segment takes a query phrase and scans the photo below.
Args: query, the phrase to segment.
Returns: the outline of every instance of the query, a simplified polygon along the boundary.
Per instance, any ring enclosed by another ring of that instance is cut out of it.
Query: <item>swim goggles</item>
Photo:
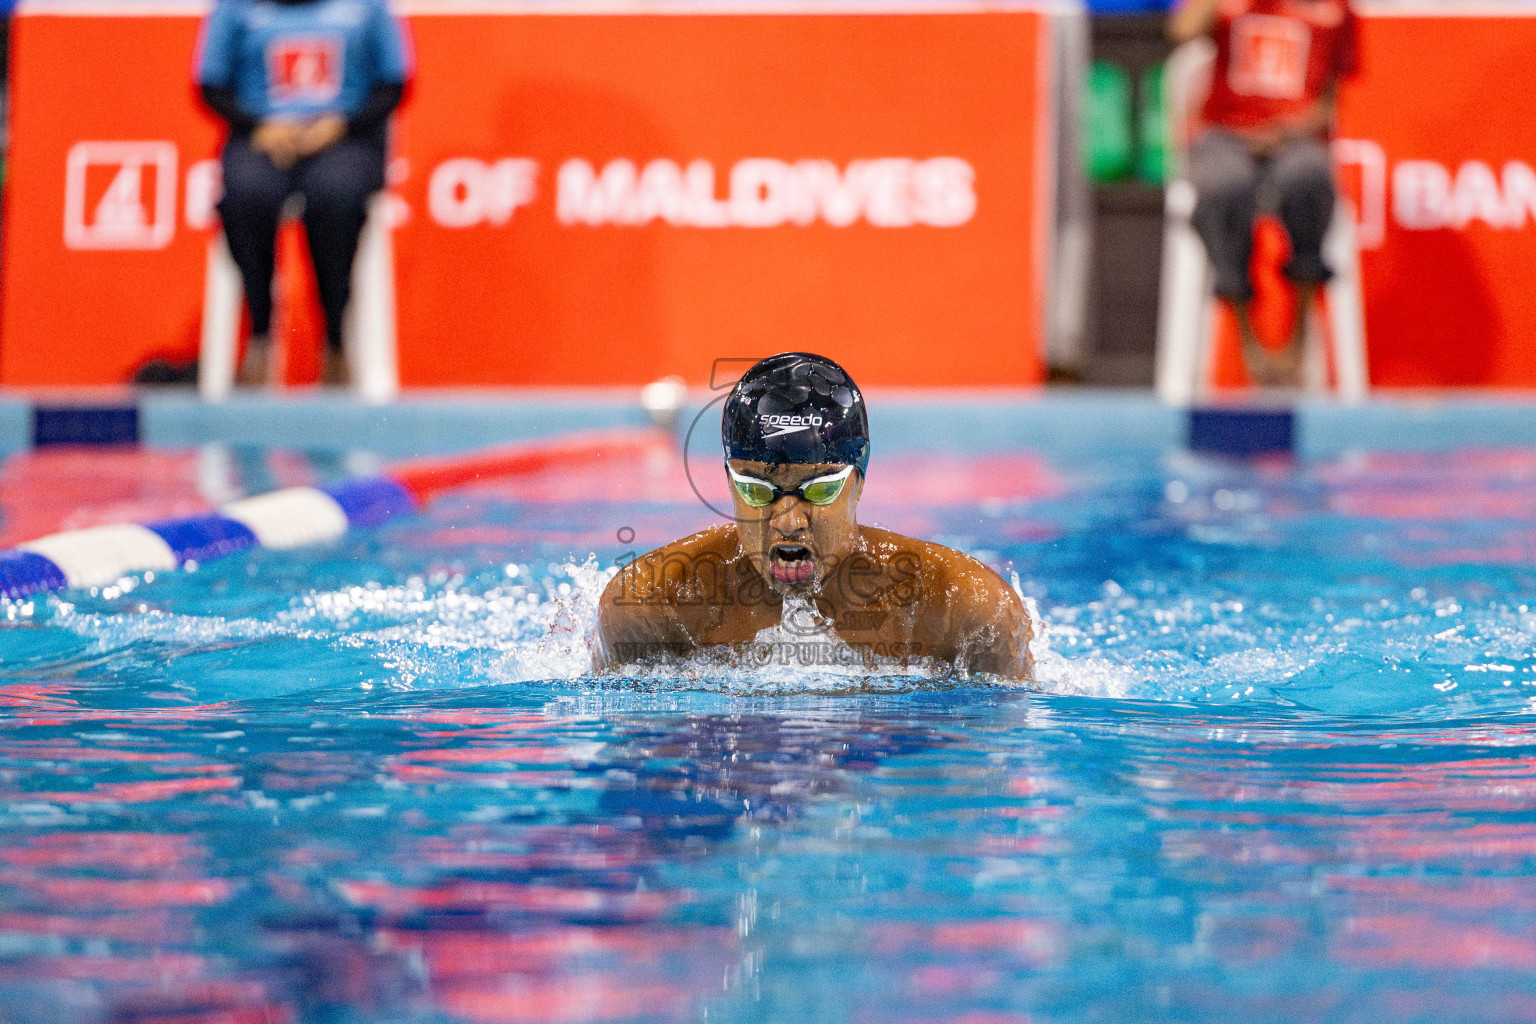
[[[738,473],[727,464],[726,468],[736,490],[746,504],[754,508],[763,508],[786,496],[795,495],[814,505],[825,506],[836,501],[856,466],[850,465],[835,473],[811,478],[789,490],[782,490],[763,479]]]

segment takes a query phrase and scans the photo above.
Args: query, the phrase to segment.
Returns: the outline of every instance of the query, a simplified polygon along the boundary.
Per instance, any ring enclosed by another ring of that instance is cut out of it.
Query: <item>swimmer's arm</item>
[[[1033,681],[1035,674],[1030,642],[1033,638],[1033,627],[1026,609],[1015,592],[1000,581],[971,606],[971,620],[964,630],[969,637],[967,667],[970,672],[1019,681]]]
[[[592,670],[594,674],[610,673],[623,666],[663,656],[679,649],[690,649],[696,644],[679,621],[672,605],[648,589],[637,587],[627,568],[611,579],[599,601],[597,628],[592,651]]]

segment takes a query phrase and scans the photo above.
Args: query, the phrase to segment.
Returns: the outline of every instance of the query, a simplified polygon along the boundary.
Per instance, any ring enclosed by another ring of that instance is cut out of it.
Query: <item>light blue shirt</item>
[[[202,27],[197,60],[198,84],[218,88],[234,87],[240,108],[258,120],[274,116],[307,116],[336,112],[351,115],[357,113],[376,84],[403,84],[410,77],[412,61],[404,31],[382,0],[312,0],[300,3],[280,3],[273,0],[220,0]]]

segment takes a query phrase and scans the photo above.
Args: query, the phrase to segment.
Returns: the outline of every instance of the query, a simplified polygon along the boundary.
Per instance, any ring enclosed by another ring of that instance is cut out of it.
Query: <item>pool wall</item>
[[[635,389],[417,392],[390,406],[369,405],[344,396],[317,394],[243,397],[211,405],[186,392],[66,392],[0,396],[0,453],[31,448],[38,432],[38,410],[134,410],[137,441],[155,446],[174,447],[211,443],[275,445],[309,449],[360,449],[390,456],[454,453],[510,441],[538,439],[578,431],[645,426],[649,420]],[[1188,436],[1188,412],[1166,407],[1149,393],[1084,390],[1040,392],[934,390],[930,392],[873,390],[869,396],[875,453],[947,447],[947,438],[965,437],[969,451],[1035,449],[1062,456],[1114,447],[1128,454],[1156,455],[1185,448]],[[1308,399],[1295,405],[1295,452],[1304,459],[1331,458],[1347,451],[1429,451],[1536,443],[1536,394],[1462,392],[1387,394],[1357,406]],[[678,417],[678,432],[684,433],[699,416],[718,395],[696,394]]]

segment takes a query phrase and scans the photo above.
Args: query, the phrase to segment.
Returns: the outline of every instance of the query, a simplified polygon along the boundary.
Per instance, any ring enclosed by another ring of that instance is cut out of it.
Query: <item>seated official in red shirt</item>
[[[1327,137],[1332,128],[1337,81],[1357,67],[1357,22],[1347,0],[1184,0],[1169,19],[1169,36],[1180,43],[1208,34],[1215,42],[1216,52],[1210,91],[1202,112],[1200,130],[1188,153],[1188,176],[1198,195],[1193,221],[1215,268],[1215,293],[1231,301],[1238,314],[1248,369],[1259,384],[1289,386],[1299,382],[1301,315],[1297,316],[1297,336],[1276,353],[1258,344],[1247,313],[1253,290],[1249,276],[1254,219],[1260,212],[1276,214],[1290,237],[1292,255],[1283,272],[1297,285],[1303,311],[1317,288],[1332,276],[1322,257],[1322,244],[1336,201]]]

